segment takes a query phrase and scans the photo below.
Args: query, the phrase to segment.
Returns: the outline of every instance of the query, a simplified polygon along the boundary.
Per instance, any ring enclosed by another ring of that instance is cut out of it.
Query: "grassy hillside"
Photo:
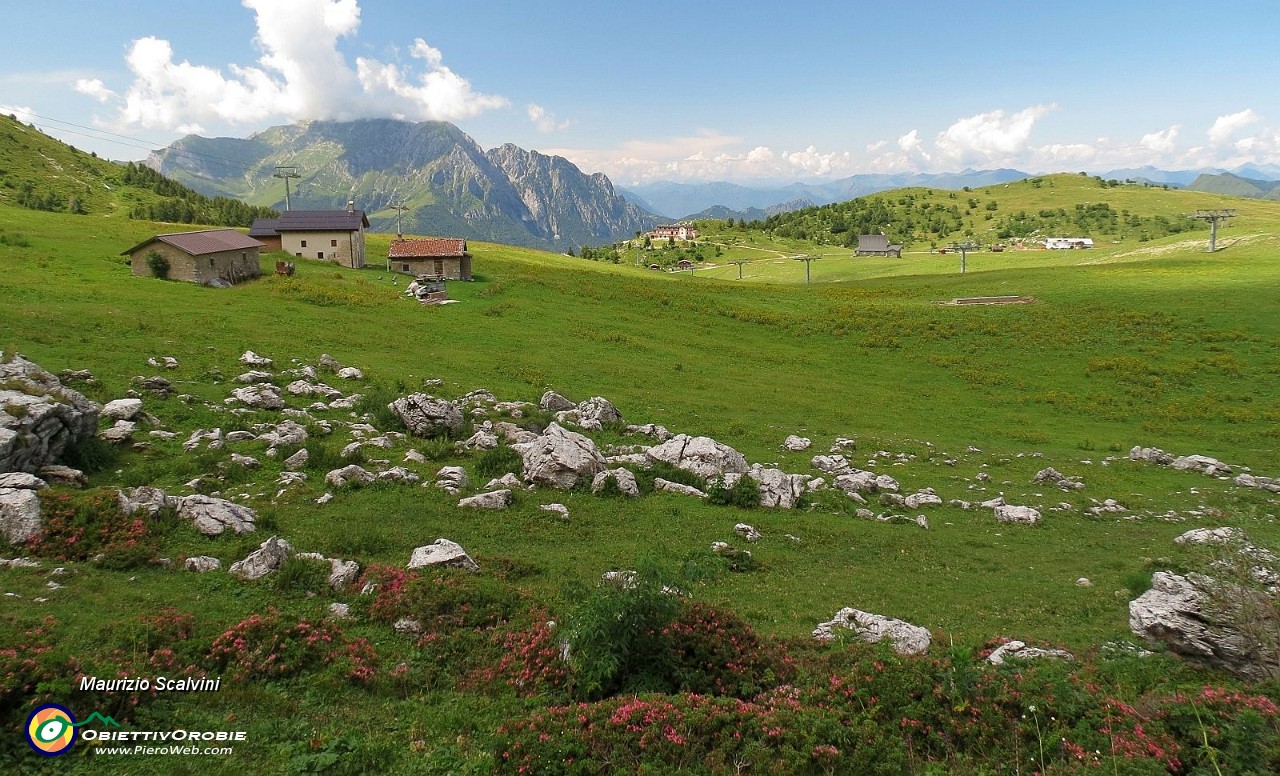
[[[0,203],[44,211],[105,218],[141,218],[178,223],[200,223],[231,226],[249,226],[255,218],[279,215],[270,209],[248,206],[238,200],[221,197],[210,198],[169,180],[145,167],[118,164],[81,151],[45,135],[34,127],[18,121],[12,116],[0,116]]]
[[[1183,236],[1126,242],[1091,252],[985,254],[961,277],[949,256],[850,262],[849,273],[822,275],[835,261],[814,263],[818,280],[858,277],[856,283],[730,282],[703,274],[669,274],[490,244],[471,243],[477,282],[449,284],[456,305],[426,309],[400,297],[390,275],[300,260],[294,279],[269,277],[222,291],[132,276],[118,253],[158,230],[155,224],[44,213],[0,205],[0,350],[21,352],[51,370],[90,369],[102,384],[92,392],[100,400],[124,396],[151,356],[176,355],[181,369],[163,374],[183,393],[220,405],[246,348],[271,356],[279,366],[316,362],[323,352],[365,370],[370,419],[385,426],[381,403],[440,378],[444,397],[486,387],[503,400],[535,402],[549,387],[575,400],[605,395],[631,423],[658,422],[677,432],[710,435],[758,461],[817,476],[808,460],[840,436],[856,438],[855,466],[874,460],[909,492],[932,486],[945,500],[1005,497],[1044,509],[1045,524],[1026,530],[994,523],[989,510],[927,509],[930,528],[856,518],[854,502],[826,493],[797,511],[742,510],[658,492],[627,502],[578,491],[521,493],[507,512],[467,511],[437,488],[386,486],[345,493],[319,508],[323,470],[276,498],[279,465],[255,441],[230,446],[265,463],[256,473],[223,469],[223,493],[260,509],[264,529],[249,537],[205,539],[186,526],[167,529],[160,548],[169,558],[212,554],[228,565],[275,532],[303,550],[403,567],[413,548],[443,536],[461,543],[495,578],[560,620],[607,569],[634,568],[646,558],[708,570],[691,588],[696,601],[729,607],[761,633],[800,638],[845,605],[902,618],[968,649],[1001,635],[1063,644],[1080,651],[1127,634],[1127,604],[1156,569],[1188,566],[1197,558],[1170,540],[1192,526],[1242,525],[1259,544],[1280,545],[1274,498],[1227,482],[1124,460],[1133,444],[1210,455],[1263,475],[1280,476],[1280,321],[1272,312],[1280,275],[1279,206],[1233,201],[1242,216],[1218,254]],[[211,697],[157,701],[140,715],[212,726],[253,709],[254,749],[272,769],[298,768],[326,753],[350,772],[376,767],[423,772],[492,771],[500,755],[489,749],[497,725],[540,704],[456,688],[427,669],[436,653],[363,618],[348,630],[371,641],[388,667],[404,661],[411,679],[387,692],[341,694],[306,683],[242,682]],[[137,614],[165,606],[197,614],[196,634],[207,639],[272,603],[293,616],[321,617],[329,602],[357,596],[237,582],[224,574],[192,575],[151,566],[119,572],[77,562],[63,591],[43,593],[47,571],[0,570],[0,583],[24,599],[3,605],[14,634],[53,614],[64,646],[88,653],[137,643]],[[144,407],[179,436],[127,453],[92,478],[96,486],[157,485],[181,494],[188,479],[218,473],[221,454],[183,455],[182,442],[195,428],[244,428],[278,416],[270,413],[239,418],[194,402],[144,396]],[[741,520],[767,536],[751,548],[759,568],[746,574],[716,571],[706,548]],[[431,458],[413,469],[429,479],[442,464],[462,464],[481,485],[480,456],[413,439],[383,456],[397,464],[410,446]],[[1068,207],[1093,188],[1068,176],[1019,192],[1019,207]],[[1133,212],[1172,214],[1206,199],[1162,200],[1121,187],[1107,196],[1134,196]],[[1030,481],[1046,464],[1085,479],[1085,490],[1066,493]],[[937,300],[993,294],[1030,295],[1031,305],[946,307]],[[1088,517],[1085,507],[1113,497],[1130,509],[1121,516]],[[815,440],[808,453],[786,452],[781,441],[793,432]],[[538,508],[551,501],[567,504],[572,518],[561,522]],[[597,436],[602,443],[644,442],[611,429]],[[342,430],[322,443],[333,454],[351,439]],[[390,236],[370,235],[370,256],[383,254]],[[779,250],[822,251],[791,238]]]

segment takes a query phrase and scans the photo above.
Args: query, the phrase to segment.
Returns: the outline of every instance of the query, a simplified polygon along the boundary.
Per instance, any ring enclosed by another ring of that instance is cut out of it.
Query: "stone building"
[[[472,255],[467,251],[466,239],[448,238],[399,239],[392,242],[388,254],[389,269],[394,272],[443,278],[450,280],[472,280]]]
[[[205,230],[158,235],[120,254],[130,256],[133,275],[152,276],[156,274],[153,257],[158,257],[168,264],[167,278],[202,284],[236,283],[261,275],[259,259],[262,243],[234,229],[211,229]]]

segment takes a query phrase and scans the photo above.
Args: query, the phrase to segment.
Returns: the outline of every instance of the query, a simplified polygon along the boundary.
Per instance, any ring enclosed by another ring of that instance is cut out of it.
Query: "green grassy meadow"
[[[398,295],[406,280],[373,266],[359,272],[299,259],[295,278],[266,277],[223,291],[133,276],[120,252],[169,226],[113,218],[54,214],[0,206],[0,351],[21,353],[50,370],[90,369],[102,385],[89,393],[100,402],[124,395],[151,356],[177,356],[181,369],[164,373],[179,393],[220,404],[247,348],[276,359],[277,368],[316,363],[323,352],[366,372],[359,392],[389,400],[440,378],[445,398],[486,387],[501,400],[534,402],[550,388],[576,401],[599,395],[615,403],[628,423],[661,423],[676,432],[710,435],[759,462],[817,476],[808,460],[841,436],[858,440],[850,463],[890,473],[907,493],[930,486],[944,498],[978,501],[997,496],[1043,508],[1045,523],[1033,528],[997,524],[986,509],[926,508],[930,527],[858,519],[853,502],[826,492],[798,511],[739,510],[669,494],[609,500],[580,491],[520,493],[508,512],[468,511],[434,487],[373,486],[317,507],[324,471],[275,499],[278,464],[254,441],[228,447],[264,461],[261,471],[231,476],[220,492],[257,509],[266,531],[210,540],[183,526],[165,535],[164,552],[173,558],[209,554],[229,565],[275,532],[301,550],[403,567],[413,549],[443,536],[461,543],[483,568],[508,568],[520,593],[557,615],[573,608],[574,590],[650,557],[670,565],[707,562],[711,541],[733,541],[733,524],[748,521],[766,536],[751,548],[761,568],[748,574],[711,573],[691,592],[696,600],[730,608],[763,634],[799,638],[846,605],[930,627],[939,642],[974,647],[1000,635],[1080,650],[1128,636],[1128,605],[1156,569],[1183,568],[1196,559],[1171,539],[1192,527],[1242,526],[1256,543],[1280,547],[1275,498],[1219,480],[1125,460],[1134,444],[1208,455],[1267,476],[1280,476],[1280,203],[1238,200],[1239,218],[1219,237],[1224,249],[1207,255],[1202,232],[1082,251],[970,253],[967,274],[958,274],[958,256],[908,252],[903,259],[853,259],[821,246],[756,240],[756,248],[823,254],[805,287],[802,263],[783,258],[752,261],[740,282],[728,260],[761,252],[740,246],[726,251],[718,269],[664,273],[491,244],[471,243],[477,280],[447,288],[458,304],[426,309]],[[145,713],[208,725],[254,708],[252,727],[273,770],[295,768],[315,751],[295,742],[364,737],[365,756],[405,757],[403,740],[425,741],[425,760],[393,760],[418,773],[492,769],[482,735],[514,711],[502,699],[417,688],[398,702],[356,693],[342,702],[270,684],[238,686],[196,701],[164,701]],[[163,605],[199,614],[198,631],[211,635],[268,605],[319,618],[338,594],[304,597],[220,574],[194,575],[155,567],[113,572],[85,563],[39,605],[48,570],[0,570],[3,618],[18,629],[54,615],[65,647],[88,651],[130,644],[134,615]],[[182,483],[217,466],[213,457],[182,454],[181,443],[195,428],[245,428],[274,414],[237,418],[194,402],[145,396],[143,406],[179,437],[130,452],[92,478],[92,486],[156,485],[184,494]],[[477,488],[476,457],[413,439],[384,455],[396,465],[411,446],[433,457],[415,469],[427,479],[446,463],[467,466]],[[1149,208],[1217,207],[1187,194],[1120,188],[1092,195],[1143,196]],[[370,621],[350,626],[390,655],[410,655],[411,642]],[[1050,465],[1087,483],[1071,494],[1030,483],[1036,471]],[[938,301],[987,295],[1030,295],[1030,305],[950,306]],[[1122,516],[1087,517],[1090,499],[1115,498],[1131,510]],[[812,438],[813,450],[795,454],[781,448],[788,433]],[[1059,202],[1067,183],[1022,194]],[[385,255],[390,235],[369,235],[369,256]],[[612,429],[595,436],[603,443],[645,442]],[[538,508],[558,500],[571,510],[565,522]],[[322,443],[339,449],[350,437],[340,430]]]

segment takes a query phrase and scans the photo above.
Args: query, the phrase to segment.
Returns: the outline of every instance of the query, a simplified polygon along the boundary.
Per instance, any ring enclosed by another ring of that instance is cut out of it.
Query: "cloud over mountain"
[[[130,44],[125,60],[133,80],[121,93],[111,89],[99,78],[78,78],[74,89],[117,110],[112,123],[123,126],[198,131],[202,123],[255,124],[269,120],[338,119],[391,116],[417,120],[458,120],[509,104],[505,97],[476,92],[468,80],[444,65],[443,52],[417,37],[409,50],[410,63],[385,62],[369,57],[356,57],[353,65],[339,49],[339,40],[356,36],[360,23],[360,6],[356,0],[242,0],[242,5],[255,13],[256,35],[254,41],[262,53],[256,64],[216,67],[179,60],[170,42],[150,35]]]

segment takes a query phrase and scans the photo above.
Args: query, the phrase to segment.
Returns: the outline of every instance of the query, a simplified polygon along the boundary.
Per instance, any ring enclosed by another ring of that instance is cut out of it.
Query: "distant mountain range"
[[[372,229],[396,231],[398,204],[403,206],[400,222],[403,232],[461,237],[555,250],[607,243],[652,228],[660,219],[621,198],[604,174],[586,175],[567,160],[508,145],[485,151],[457,127],[446,122],[409,122],[376,119],[347,122],[315,121],[269,128],[246,139],[187,136],[148,157],[148,166],[203,193],[236,197],[251,203],[285,209],[285,181],[275,176],[281,167],[295,167],[299,177],[291,180],[291,206],[296,209],[341,209],[351,199],[369,214]]]
[[[702,216],[710,209],[718,206],[743,214],[754,208],[767,211],[789,203],[798,205],[779,212],[849,200],[857,197],[892,189],[917,186],[950,189],[974,188],[1019,180],[1031,175],[1010,168],[984,171],[966,170],[959,173],[945,173],[863,174],[828,182],[800,183],[771,187],[753,187],[724,182],[682,183],[666,181],[637,185],[618,190],[621,195],[646,210],[673,219],[689,219]]]
[[[617,188],[619,193],[637,206],[670,219],[689,220],[700,218],[744,218],[749,221],[776,213],[844,201],[882,191],[908,187],[922,187],[948,189],[978,188],[1033,177],[1029,173],[1004,168],[993,170],[965,170],[959,173],[873,174],[856,175],[835,181],[767,186],[750,186],[725,182],[689,183],[662,181]],[[1116,169],[1096,174],[1103,179],[1125,180],[1206,192],[1274,199],[1280,198],[1280,165],[1246,165],[1231,171],[1215,168],[1188,170],[1164,170],[1150,166]]]

